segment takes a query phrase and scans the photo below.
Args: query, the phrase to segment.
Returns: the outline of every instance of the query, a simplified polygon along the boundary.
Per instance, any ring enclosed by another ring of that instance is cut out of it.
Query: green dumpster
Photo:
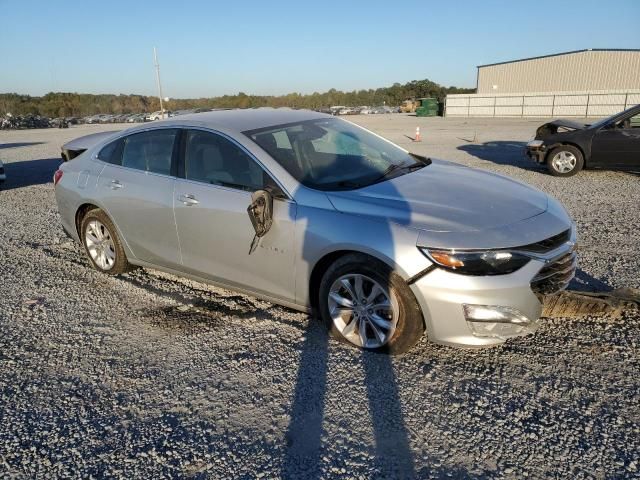
[[[438,100],[434,98],[419,98],[420,103],[420,107],[416,108],[416,116],[420,117],[424,117],[437,116],[439,108],[438,104]]]

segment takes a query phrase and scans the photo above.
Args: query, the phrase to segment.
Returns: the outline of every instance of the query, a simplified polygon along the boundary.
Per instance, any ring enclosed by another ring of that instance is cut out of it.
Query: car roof
[[[278,125],[320,118],[334,118],[329,115],[308,110],[296,110],[288,108],[268,108],[222,110],[189,114],[158,121],[154,124],[185,126],[201,126],[214,129],[220,129],[241,132]]]

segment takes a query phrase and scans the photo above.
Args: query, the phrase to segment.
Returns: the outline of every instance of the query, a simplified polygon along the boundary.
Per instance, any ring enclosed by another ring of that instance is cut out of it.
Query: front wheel
[[[422,337],[424,329],[422,314],[415,298],[406,283],[385,264],[365,255],[351,254],[338,259],[325,273],[320,284],[319,308],[322,319],[333,336],[361,348],[395,354],[405,353],[413,347]]]
[[[576,147],[569,145],[562,145],[555,148],[548,154],[547,161],[547,166],[551,174],[555,176],[566,177],[574,175],[580,171],[583,167],[584,163],[582,152]]]

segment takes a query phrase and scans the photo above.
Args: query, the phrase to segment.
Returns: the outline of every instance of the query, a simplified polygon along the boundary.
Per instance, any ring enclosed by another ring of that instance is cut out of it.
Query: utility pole
[[[156,48],[154,47],[153,52],[154,50],[154,63],[156,71],[157,86],[158,88],[160,104],[162,118],[164,119],[165,118],[165,114],[163,106],[163,98],[160,77],[160,70],[158,61]]]

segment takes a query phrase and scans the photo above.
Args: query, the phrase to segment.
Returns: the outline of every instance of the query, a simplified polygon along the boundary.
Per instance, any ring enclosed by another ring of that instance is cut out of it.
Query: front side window
[[[253,192],[260,189],[266,188],[273,182],[259,164],[239,147],[224,137],[213,133],[195,130],[188,130],[186,134],[186,140],[184,162],[184,175],[186,179],[211,184]]]
[[[122,154],[122,166],[159,174],[170,175],[174,144],[178,133],[178,129],[160,129],[134,134],[129,136],[124,139],[124,144]]]
[[[369,132],[343,120],[331,118],[324,118],[243,132],[269,154],[297,180],[308,187],[323,190],[341,190],[359,188],[429,165],[429,160],[408,153],[404,150]]]
[[[636,114],[627,120],[626,125],[625,123],[625,128],[640,128],[640,114]]]

